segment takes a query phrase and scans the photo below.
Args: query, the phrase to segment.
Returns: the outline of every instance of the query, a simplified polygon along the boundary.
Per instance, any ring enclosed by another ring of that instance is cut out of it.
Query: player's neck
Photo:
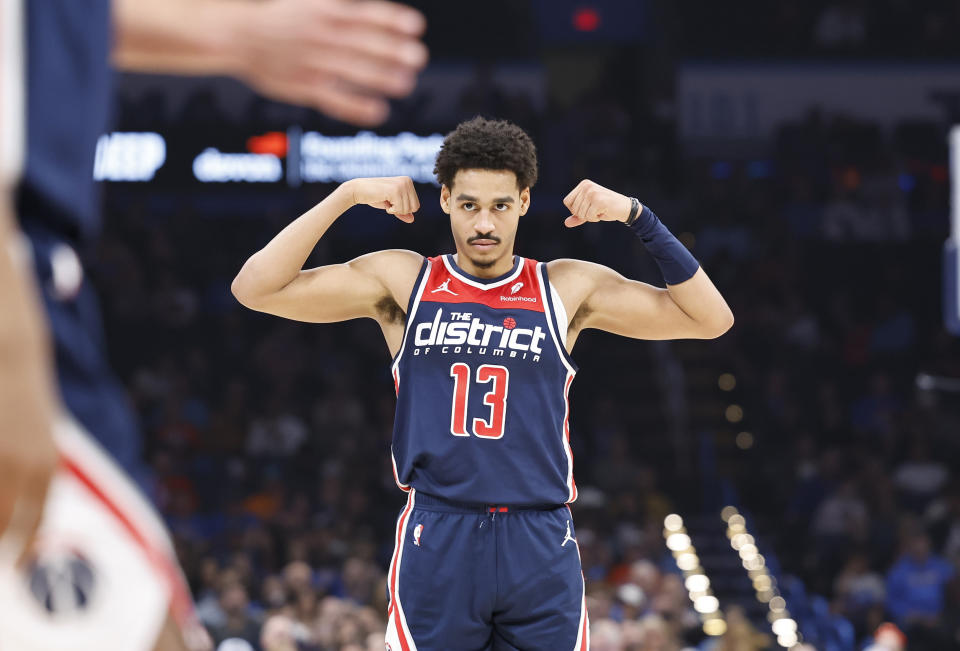
[[[490,266],[479,266],[473,263],[468,257],[457,252],[454,256],[454,260],[457,266],[463,271],[473,276],[484,279],[490,279],[499,277],[511,271],[514,265],[514,256],[512,252],[503,256]]]

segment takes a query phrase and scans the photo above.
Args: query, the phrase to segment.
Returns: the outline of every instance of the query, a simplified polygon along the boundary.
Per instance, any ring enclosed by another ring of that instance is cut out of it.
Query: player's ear
[[[440,204],[443,212],[449,215],[451,211],[450,206],[450,201],[451,193],[449,188],[444,183],[441,187],[440,200]]]
[[[530,204],[530,191],[529,187],[522,189],[520,195],[520,206],[519,213],[521,216],[526,214],[529,208]]]

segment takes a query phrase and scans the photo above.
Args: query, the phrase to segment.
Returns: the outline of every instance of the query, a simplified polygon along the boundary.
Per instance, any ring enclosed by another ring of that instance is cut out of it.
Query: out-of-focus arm
[[[134,70],[183,74],[231,74],[238,72],[242,44],[239,40],[245,26],[253,17],[254,3],[240,0],[113,0],[115,36],[112,59],[118,67]]]
[[[23,554],[32,542],[40,523],[48,487],[56,465],[57,455],[52,438],[52,424],[56,402],[48,331],[32,281],[25,270],[24,252],[20,248],[20,233],[13,219],[9,192],[0,187],[0,538],[4,552]]]
[[[404,5],[380,0],[113,0],[115,39],[112,56],[116,66],[136,71],[195,75],[216,74],[237,77],[264,94],[278,100],[313,107],[337,119],[360,125],[373,125],[382,122],[390,111],[386,99],[404,97],[413,90],[418,72],[427,62],[427,51],[419,39],[425,28],[425,18],[417,11]]]

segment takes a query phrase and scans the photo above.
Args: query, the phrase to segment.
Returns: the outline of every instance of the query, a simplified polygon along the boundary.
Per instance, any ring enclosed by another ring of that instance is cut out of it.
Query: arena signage
[[[420,136],[407,132],[394,136],[382,136],[369,132],[361,132],[353,136],[337,137],[325,136],[316,132],[305,132],[300,141],[300,175],[303,182],[342,182],[351,178],[381,176],[409,176],[416,182],[435,183],[433,172],[434,162],[443,140],[443,135]]]
[[[117,132],[103,135],[98,143],[94,171],[95,180],[118,182],[153,182],[184,189],[192,183],[213,184],[237,183],[267,185],[284,182],[292,188],[307,183],[338,183],[352,178],[376,176],[409,176],[418,183],[435,183],[433,165],[443,139],[441,134],[421,135],[406,132],[395,135],[381,135],[367,131],[345,136],[332,136],[291,126],[289,130],[254,134],[240,134],[231,129],[200,133],[185,130],[166,133]]]
[[[247,182],[252,183],[275,182],[283,179],[283,168],[280,160],[276,155],[251,153],[223,153],[215,148],[207,148],[194,159],[192,168],[195,178],[201,182]]]
[[[166,160],[167,149],[165,140],[160,134],[151,132],[116,132],[102,135],[97,142],[94,166],[94,180],[138,182],[150,181]]]

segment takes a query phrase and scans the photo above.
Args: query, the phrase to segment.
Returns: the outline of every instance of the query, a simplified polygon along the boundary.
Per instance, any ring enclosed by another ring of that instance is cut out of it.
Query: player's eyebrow
[[[456,201],[467,201],[472,202],[479,203],[479,199],[469,195],[461,194],[456,197]],[[492,203],[514,203],[513,197],[507,196],[493,199]]]

